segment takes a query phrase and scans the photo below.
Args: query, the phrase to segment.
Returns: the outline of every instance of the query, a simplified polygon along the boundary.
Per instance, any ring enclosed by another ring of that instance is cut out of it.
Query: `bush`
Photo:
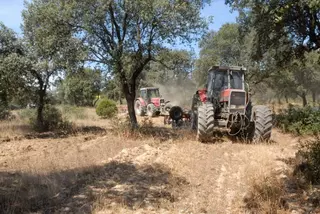
[[[302,163],[303,172],[308,181],[309,181],[314,184],[320,184],[320,139],[318,136],[316,139],[308,142],[302,146],[298,153],[301,155],[304,160],[304,163]]]
[[[0,106],[0,120],[7,120],[11,119],[12,116],[9,110],[5,107],[1,105]]]
[[[96,112],[98,116],[105,118],[111,118],[115,116],[117,114],[118,110],[115,102],[111,100],[107,99],[103,99],[101,100],[100,100],[96,108]]]
[[[39,127],[39,125],[37,122],[37,118],[36,111],[32,111],[34,112],[29,119],[30,123],[34,130],[39,131],[52,131],[60,129],[67,130],[71,128],[71,124],[66,120],[63,118],[61,113],[58,109],[53,106],[49,105],[46,105],[43,110],[43,127]]]
[[[36,111],[35,109],[21,109],[23,110],[19,110],[18,113],[19,117],[21,120],[30,121],[31,118],[35,117]]]
[[[290,132],[301,135],[308,134],[316,134],[320,133],[320,111],[312,108],[311,107],[299,108],[291,106],[287,109],[287,110],[283,111],[278,115],[276,116],[277,126],[282,129],[286,132]]]

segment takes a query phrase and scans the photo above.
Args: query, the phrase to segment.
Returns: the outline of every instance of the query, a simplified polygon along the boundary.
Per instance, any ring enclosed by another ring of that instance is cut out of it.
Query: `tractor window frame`
[[[242,87],[244,87],[243,82],[243,74],[244,76],[243,72],[235,71],[230,71],[229,75],[230,77],[230,89],[237,89],[241,90],[245,89]]]

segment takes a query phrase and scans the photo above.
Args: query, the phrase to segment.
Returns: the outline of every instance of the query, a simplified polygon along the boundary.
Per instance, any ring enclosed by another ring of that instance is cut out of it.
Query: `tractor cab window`
[[[148,98],[156,98],[160,97],[159,91],[155,89],[153,90],[148,90],[147,93]]]
[[[208,84],[208,88],[210,88],[214,90],[215,91],[220,91],[228,88],[228,79],[227,72],[223,71],[215,71],[210,73],[209,76],[208,80],[209,80]]]
[[[239,72],[232,71],[234,72],[230,72],[230,87],[233,89],[243,89],[242,78],[242,74]]]
[[[141,92],[141,97],[144,99],[148,98],[147,97],[147,95],[146,90],[141,90],[140,94]]]

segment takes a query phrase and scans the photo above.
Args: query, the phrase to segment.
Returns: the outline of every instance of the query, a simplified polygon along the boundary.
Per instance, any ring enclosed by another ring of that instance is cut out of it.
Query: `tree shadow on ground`
[[[47,139],[51,138],[54,139],[61,138],[65,138],[81,134],[104,134],[108,131],[106,129],[98,126],[84,126],[80,127],[76,127],[71,129],[61,130],[56,130],[56,131],[37,133],[39,132],[33,132],[25,135],[24,138],[29,139]]]
[[[161,201],[170,203],[176,200],[176,194],[187,181],[183,178],[174,176],[169,169],[161,165],[156,165],[136,166],[130,163],[111,162],[106,165],[58,172],[46,175],[21,173],[0,172],[0,209],[2,213],[25,213],[29,212],[52,213],[91,213],[94,207],[103,206],[104,209],[109,209],[113,206],[119,206],[131,209],[142,208],[149,205],[155,205],[159,206]]]

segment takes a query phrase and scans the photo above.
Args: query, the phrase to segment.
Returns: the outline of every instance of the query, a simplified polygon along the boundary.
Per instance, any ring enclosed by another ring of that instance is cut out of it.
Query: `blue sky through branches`
[[[21,31],[20,26],[22,22],[21,13],[24,7],[24,0],[0,0],[0,20],[7,26],[12,29],[16,32],[21,35]],[[202,11],[202,16],[205,17],[213,16],[213,22],[208,29],[217,31],[224,24],[230,22],[236,22],[237,12],[230,13],[230,8],[224,4],[224,0],[213,0],[210,6],[206,6]],[[195,52],[197,56],[199,52],[198,44],[192,44],[191,47]],[[183,49],[185,48],[190,49],[190,47],[185,47],[181,45],[177,45],[172,48]]]

